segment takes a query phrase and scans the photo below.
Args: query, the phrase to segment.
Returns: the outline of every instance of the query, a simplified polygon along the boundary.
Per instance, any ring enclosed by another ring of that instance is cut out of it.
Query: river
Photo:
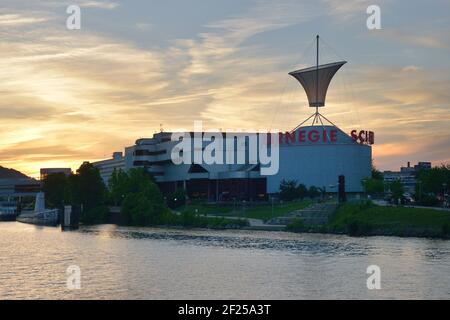
[[[227,230],[184,230],[120,227],[113,225],[85,227],[73,232],[61,232],[59,228],[41,227],[13,222],[0,222],[0,299],[357,299],[450,299],[450,241],[413,238],[381,237],[354,238],[342,235],[298,234],[278,232]],[[381,290],[368,290],[366,283],[367,277],[366,268],[371,265],[378,265],[381,271]],[[80,290],[67,289],[67,268],[72,265],[80,266],[81,274],[81,286]]]

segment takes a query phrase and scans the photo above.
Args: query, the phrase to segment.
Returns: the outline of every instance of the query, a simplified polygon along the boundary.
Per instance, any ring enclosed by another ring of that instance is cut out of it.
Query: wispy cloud
[[[356,1],[340,6],[337,1],[326,0],[326,11],[322,4],[286,0],[282,1],[253,1],[250,5],[195,25],[195,32],[179,32],[184,36],[160,37],[161,30],[155,19],[131,16],[124,23],[134,34],[114,34],[102,24],[102,28],[95,29],[97,21],[89,21],[90,27],[73,33],[65,29],[65,10],[60,10],[71,1],[29,2],[30,9],[22,7],[15,1],[8,1],[8,11],[0,11],[0,25],[8,26],[0,31],[0,115],[2,119],[0,130],[0,156],[3,164],[36,175],[40,166],[77,166],[84,160],[94,160],[109,156],[111,152],[133,143],[136,138],[150,136],[162,123],[166,131],[182,127],[190,129],[194,120],[204,119],[206,128],[255,129],[292,129],[309,113],[304,92],[295,80],[288,77],[289,67],[298,62],[297,44],[294,51],[274,50],[280,35],[286,47],[316,34],[314,19],[326,22],[324,17],[338,21],[340,16],[355,16],[366,2]],[[449,151],[436,152],[437,147],[425,147],[436,141],[446,144],[450,135],[448,110],[450,98],[448,64],[431,70],[424,61],[402,59],[396,63],[390,61],[375,68],[368,63],[349,65],[349,78],[343,83],[346,70],[337,74],[330,87],[326,115],[347,131],[357,126],[376,131],[377,144],[374,148],[375,161],[383,168],[390,168],[406,157],[412,161],[421,154],[430,154],[429,160],[441,161]],[[386,40],[404,38],[399,42],[445,51],[446,44],[439,33],[436,37],[437,42],[413,39],[417,34],[386,30]],[[79,6],[102,9],[102,14],[115,15],[114,9],[126,8],[125,3],[108,1],[78,1]],[[358,30],[345,41],[361,41],[358,46],[367,43],[357,37]],[[183,29],[185,25],[172,23],[170,29]],[[418,38],[434,33],[426,30]]]
[[[0,13],[0,27],[14,27],[33,24],[40,23],[48,21],[46,18],[29,16],[17,13],[3,14]]]
[[[88,1],[81,1],[80,4],[81,7],[87,7],[94,8],[107,9],[111,10],[116,8],[120,5],[119,4],[115,2],[105,1],[92,1],[86,0]]]
[[[381,33],[373,33],[373,35],[380,37],[384,37],[398,41],[408,44],[425,47],[441,49],[448,49],[449,47],[448,41],[446,42],[447,37],[447,33],[441,34],[440,32],[431,34],[424,34],[423,31],[419,33],[408,31],[404,31],[396,28],[383,29]]]

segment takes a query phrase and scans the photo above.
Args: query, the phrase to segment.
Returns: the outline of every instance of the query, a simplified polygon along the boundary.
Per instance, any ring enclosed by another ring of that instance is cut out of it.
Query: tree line
[[[190,227],[222,228],[231,226],[239,228],[245,226],[248,222],[243,220],[209,217],[201,216],[195,212],[181,207],[186,204],[186,195],[184,190],[180,188],[166,198],[161,193],[151,174],[149,174],[146,168],[133,168],[126,171],[114,170],[108,182],[108,188],[104,183],[97,168],[85,161],[75,173],[68,176],[62,173],[49,174],[43,180],[43,190],[46,196],[46,203],[47,207],[62,209],[66,204],[81,207],[80,222],[84,224],[99,224],[108,222],[109,210],[110,205],[120,207],[119,221],[114,221],[121,225],[143,226],[160,225],[176,225]],[[178,208],[182,209],[181,212],[171,211]]]
[[[120,218],[121,224],[132,225],[148,225],[162,223],[167,220],[167,216],[171,214],[158,187],[149,173],[143,168],[134,168],[127,171],[114,171],[109,181],[109,189],[104,183],[98,169],[88,162],[84,162],[75,173],[68,176],[62,173],[48,174],[43,181],[47,207],[63,209],[64,205],[72,205],[81,207],[80,221],[85,224],[106,223],[109,212],[109,206],[121,206]]]
[[[416,182],[414,195],[414,199],[417,204],[427,206],[436,206],[447,198],[448,202],[448,197],[450,182],[450,164],[443,164],[440,166],[434,167],[430,169],[425,169],[419,170],[416,174]],[[400,180],[389,182],[384,182],[382,173],[373,168],[371,177],[362,181],[362,184],[366,193],[372,195],[384,196],[386,193],[390,193],[392,199],[402,199],[404,192],[403,186]]]
[[[321,195],[324,191],[323,189],[313,186],[308,188],[303,184],[299,183],[295,180],[289,180],[283,179],[280,184],[278,195],[280,200],[287,201],[298,200],[296,199],[302,200],[305,198],[315,198]]]

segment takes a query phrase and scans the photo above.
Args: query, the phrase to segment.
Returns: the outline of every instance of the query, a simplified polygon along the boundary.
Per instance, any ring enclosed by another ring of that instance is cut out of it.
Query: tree
[[[186,193],[184,189],[180,188],[178,188],[173,194],[172,193],[168,199],[168,203],[169,208],[174,209],[185,205],[186,203]]]
[[[128,178],[127,174],[123,171],[114,169],[114,170],[108,183],[109,189],[109,199],[112,205],[119,206],[121,205],[124,199],[126,194],[130,192],[131,188],[131,182]]]
[[[86,223],[97,223],[104,222],[105,214],[105,206],[107,191],[102,179],[97,168],[95,168],[90,162],[85,162],[77,169],[76,174],[69,175],[68,179],[68,183],[70,203],[74,205],[82,205],[83,210],[81,214],[80,221]],[[98,207],[104,207],[101,209]]]
[[[45,198],[47,207],[54,208],[62,208],[64,204],[68,199],[68,181],[67,176],[63,173],[55,173],[51,174],[47,174],[43,180],[43,187],[42,189],[45,194]]]
[[[283,179],[280,184],[279,191],[279,195],[281,200],[290,201],[297,199],[302,199],[306,197],[310,197],[312,198],[320,196],[321,191],[318,187],[312,186],[308,189],[304,184],[297,184],[297,181],[293,180],[287,180]]]
[[[392,194],[392,198],[395,200],[401,199],[402,198],[404,193],[404,189],[402,183],[399,181],[401,180],[398,180],[394,181],[389,184],[389,188]]]
[[[420,170],[417,176],[417,180],[420,185],[421,190],[416,190],[421,192],[425,194],[429,194],[431,193],[435,195],[440,194],[444,192],[445,186],[450,187],[450,164],[443,164],[439,167],[434,167],[430,169],[426,170]]]
[[[372,165],[371,174],[372,179],[379,180],[383,180],[383,173],[381,171],[377,170],[377,168],[376,167]]]
[[[121,219],[123,224],[140,225],[147,225],[160,223],[165,213],[167,212],[162,195],[158,187],[154,182],[152,177],[145,168],[133,168],[126,172],[120,171],[113,172],[109,185],[110,191],[110,199],[117,205],[121,205]]]
[[[297,187],[297,194],[298,198],[302,199],[308,196],[308,191],[307,187],[303,184],[299,184]]]
[[[124,223],[134,225],[148,225],[161,223],[166,209],[164,205],[162,196],[158,188],[155,183],[148,181],[141,191],[133,193],[128,193],[124,198],[121,210],[122,217]]]
[[[382,180],[372,178],[370,179],[366,179],[362,180],[362,184],[365,192],[372,195],[375,194],[382,194],[384,191],[384,181]]]
[[[280,184],[279,191],[280,200],[291,201],[297,198],[298,196],[297,182],[294,180],[287,180],[283,179]]]
[[[321,193],[320,189],[315,186],[311,186],[308,190],[308,196],[311,198],[315,198],[321,195]]]

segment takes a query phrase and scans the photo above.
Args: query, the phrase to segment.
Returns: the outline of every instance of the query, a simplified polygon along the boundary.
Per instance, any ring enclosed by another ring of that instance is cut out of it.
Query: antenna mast
[[[312,125],[321,123],[323,127],[323,119],[325,120],[334,126],[334,125],[319,112],[319,107],[325,107],[325,100],[328,87],[334,75],[347,61],[342,61],[325,64],[321,66],[319,64],[319,39],[320,41],[319,35],[316,35],[316,66],[309,67],[291,72],[289,74],[298,80],[305,90],[308,98],[309,106],[311,107],[315,107],[315,111],[312,115],[293,130],[294,131],[296,130],[307,121],[312,118]]]
[[[319,35],[317,35],[316,38],[316,102],[318,102],[318,98],[319,80]],[[318,114],[318,105],[316,105],[316,117]]]

